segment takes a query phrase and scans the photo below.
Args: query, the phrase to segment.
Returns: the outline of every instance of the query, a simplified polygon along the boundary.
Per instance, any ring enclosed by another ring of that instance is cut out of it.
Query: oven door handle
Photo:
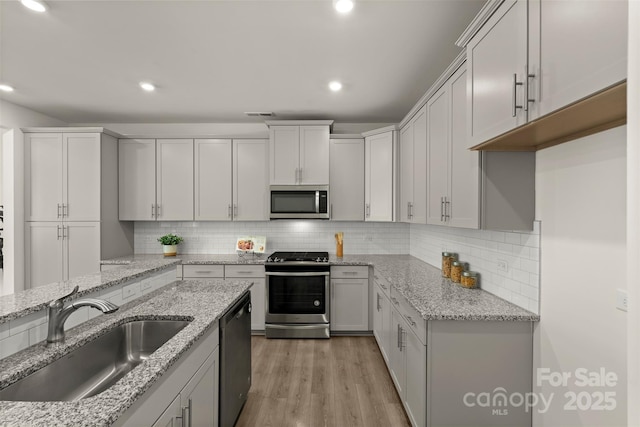
[[[285,277],[300,276],[329,276],[331,272],[265,272],[266,276],[281,276]]]

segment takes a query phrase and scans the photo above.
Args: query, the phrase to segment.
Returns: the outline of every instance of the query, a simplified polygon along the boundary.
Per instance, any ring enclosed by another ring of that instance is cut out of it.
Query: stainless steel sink
[[[128,322],[109,330],[108,332],[19,381],[0,391],[0,400],[11,401],[65,401],[78,400],[96,395],[106,390],[147,358],[163,344],[189,324],[189,321],[173,320],[144,320]]]

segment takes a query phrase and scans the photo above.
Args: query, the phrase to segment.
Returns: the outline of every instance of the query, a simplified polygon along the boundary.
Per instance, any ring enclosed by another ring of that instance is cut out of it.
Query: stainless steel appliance
[[[242,408],[246,401],[251,384],[251,304],[250,295],[248,291],[232,308],[227,311],[220,321],[220,377],[219,423],[220,427],[230,427],[234,426]]]
[[[267,258],[265,265],[266,273],[266,301],[265,332],[266,338],[330,338],[330,269],[327,252],[275,252]]]
[[[328,207],[329,193],[329,186],[291,185],[270,186],[270,219],[329,219],[330,216]]]

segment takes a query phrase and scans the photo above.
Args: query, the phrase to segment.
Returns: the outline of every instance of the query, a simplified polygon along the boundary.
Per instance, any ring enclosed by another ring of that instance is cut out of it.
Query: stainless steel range
[[[268,257],[265,264],[266,274],[266,301],[265,334],[267,338],[330,338],[330,269],[327,252],[275,252]]]

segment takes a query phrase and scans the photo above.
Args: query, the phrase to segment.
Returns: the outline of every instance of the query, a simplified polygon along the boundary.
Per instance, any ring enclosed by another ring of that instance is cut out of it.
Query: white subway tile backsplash
[[[2,323],[4,324],[0,324],[0,341],[10,336],[10,331],[9,324],[7,323]]]
[[[538,313],[539,285],[540,222],[536,220],[532,232],[509,232],[482,230],[471,230],[427,225],[411,224],[409,233],[410,243],[409,253],[414,256],[439,268],[441,261],[441,251],[446,250],[458,253],[461,260],[469,263],[470,270],[480,272],[480,285],[483,289],[526,309]],[[498,270],[498,261],[507,263],[507,271]]]
[[[0,358],[3,358],[15,353],[26,348],[30,345],[29,342],[29,332],[30,331],[26,330],[19,333],[10,336],[0,341]]]
[[[39,343],[47,338],[48,330],[48,324],[43,324],[29,330],[29,345],[33,345]]]
[[[39,325],[47,322],[47,313],[43,311],[36,312],[26,316],[11,320],[9,323],[10,335],[15,335],[22,332]]]

